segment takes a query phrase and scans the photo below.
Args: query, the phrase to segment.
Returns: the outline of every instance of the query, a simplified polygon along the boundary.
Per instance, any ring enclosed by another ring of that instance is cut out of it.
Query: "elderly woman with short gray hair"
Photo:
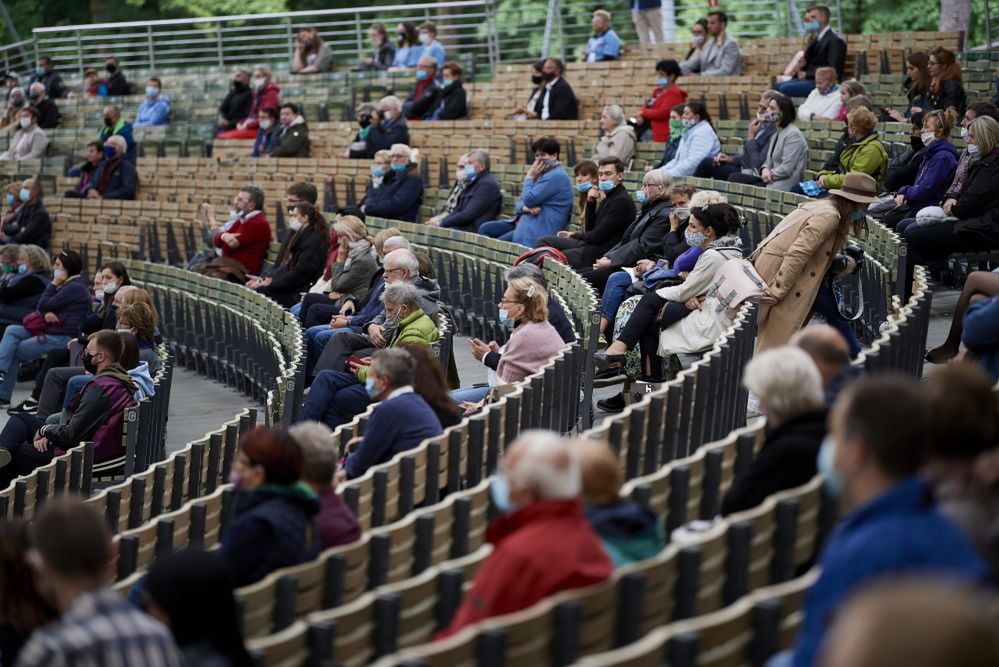
[[[617,157],[622,160],[626,168],[628,168],[635,154],[637,140],[634,129],[625,122],[624,114],[620,106],[613,104],[604,107],[600,119],[601,128],[604,133],[595,147],[593,157],[594,161],[609,157]]]

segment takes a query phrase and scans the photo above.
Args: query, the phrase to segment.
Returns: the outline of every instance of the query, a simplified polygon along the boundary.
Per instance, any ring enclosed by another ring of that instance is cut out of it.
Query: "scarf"
[[[344,270],[348,269],[355,259],[361,259],[366,254],[370,253],[372,247],[370,242],[366,239],[362,239],[357,241],[352,241],[348,243],[348,256],[344,263]]]
[[[119,363],[114,363],[109,365],[104,369],[95,375],[95,377],[109,376],[119,381],[124,385],[131,396],[134,396],[138,389],[135,384],[133,379]]]

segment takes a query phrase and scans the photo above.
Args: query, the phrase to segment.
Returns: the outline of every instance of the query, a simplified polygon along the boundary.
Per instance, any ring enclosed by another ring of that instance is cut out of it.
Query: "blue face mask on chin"
[[[391,168],[395,173],[400,173],[406,170],[407,166],[406,164],[400,164],[392,163]]]
[[[609,192],[615,188],[616,184],[612,181],[599,181],[599,189],[605,193]]]
[[[833,464],[835,449],[836,446],[831,437],[826,437],[823,441],[817,459],[817,468],[819,472],[823,477],[823,484],[827,491],[833,496],[837,498],[841,497],[844,492],[844,486],[841,478],[836,471]]]
[[[514,512],[518,509],[512,502],[510,498],[509,485],[506,477],[503,472],[497,472],[490,484],[490,495],[494,507],[500,512],[504,514],[510,514]]]

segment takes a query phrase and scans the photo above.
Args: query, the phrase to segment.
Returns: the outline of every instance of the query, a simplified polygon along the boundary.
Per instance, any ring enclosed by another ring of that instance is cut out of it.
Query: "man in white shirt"
[[[835,69],[831,67],[821,67],[816,70],[815,77],[815,87],[809,94],[805,102],[798,107],[797,115],[798,121],[823,120],[836,120],[842,106],[842,102]]]

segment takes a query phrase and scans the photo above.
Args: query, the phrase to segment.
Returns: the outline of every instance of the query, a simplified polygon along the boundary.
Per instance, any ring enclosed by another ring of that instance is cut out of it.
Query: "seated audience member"
[[[916,51],[908,54],[906,58],[906,76],[903,82],[903,86],[908,102],[908,106],[904,113],[894,109],[888,109],[887,113],[895,122],[906,122],[912,115],[932,108],[929,98],[931,79],[928,69],[929,56],[926,52]]]
[[[88,68],[84,70],[82,90],[81,91],[82,96],[86,98],[103,98],[107,97],[107,78],[105,73],[98,74],[97,70],[93,68]],[[72,97],[74,93],[70,92],[68,97]]]
[[[915,380],[883,377],[861,379],[846,389],[834,406],[830,419],[831,437],[823,446],[817,463],[831,491],[844,495],[845,514],[827,540],[818,563],[822,573],[807,594],[803,622],[794,646],[793,666],[802,667],[815,664],[830,619],[836,616],[847,599],[864,585],[883,578],[907,573],[936,574],[958,581],[983,582],[988,574],[985,566],[962,531],[941,514],[931,498],[929,484],[916,476],[926,460],[929,406]]]
[[[45,87],[40,83],[34,83],[29,86],[28,95],[28,99],[31,105],[37,112],[37,123],[40,128],[45,129],[53,129],[59,125],[60,114],[57,106],[53,100],[49,98],[45,92]]]
[[[40,159],[45,156],[49,143],[48,137],[38,124],[38,111],[32,107],[23,107],[18,115],[19,126],[10,138],[7,150],[0,154],[0,160],[27,160]]]
[[[892,664],[914,667],[954,667],[958,665],[999,665],[999,632],[994,621],[994,611],[987,608],[988,596],[968,587],[963,587],[941,578],[914,575],[909,578],[874,583],[860,591],[843,605],[843,611],[833,619],[821,654],[823,667],[875,667]]]
[[[138,338],[124,328],[117,332],[122,342],[122,354],[118,362],[131,380],[135,388],[132,396],[135,401],[154,396],[156,389],[148,363],[139,359]],[[51,415],[57,413],[61,407],[63,411],[60,421],[69,415],[73,405],[88,383],[94,379],[94,375],[85,371],[71,375],[66,373],[62,375],[62,387],[57,381],[49,392],[44,391],[49,387],[43,388],[42,402],[46,403],[45,407],[53,406],[51,410],[43,412],[43,408],[39,407],[36,415],[40,419],[45,419],[44,415]],[[65,391],[61,405],[52,406],[63,387]],[[144,304],[133,304],[127,307],[131,310],[137,308],[149,308]],[[51,376],[58,371],[78,370],[74,368],[59,368],[49,372]]]
[[[455,390],[451,395],[460,402],[467,413],[477,410],[483,405],[495,386],[512,385],[535,373],[556,355],[563,350],[566,344],[559,333],[548,320],[548,293],[537,280],[526,277],[509,278],[498,308],[501,323],[513,330],[507,343],[501,348],[494,340],[488,344],[488,351],[480,349],[484,359],[488,352],[496,352],[500,354],[495,375],[489,374],[490,384],[483,384]],[[484,344],[477,339],[472,339],[473,352]]]
[[[994,297],[973,302],[969,305],[964,318],[961,342],[966,351],[966,358],[979,364],[992,378],[994,382],[999,382],[999,298]]]
[[[925,473],[934,485],[934,495],[942,512],[963,530],[989,566],[994,580],[999,574],[999,494],[983,462],[986,457],[995,457],[999,443],[999,412],[992,388],[994,381],[985,372],[971,364],[961,363],[942,368],[932,374],[925,384],[929,408],[929,458]]]
[[[291,63],[291,72],[297,74],[323,73],[332,71],[334,63],[333,55],[330,48],[319,35],[314,27],[302,27],[298,33]]]
[[[510,220],[500,220],[483,224],[479,230],[480,234],[530,247],[536,247],[539,238],[559,232],[568,224],[572,209],[573,187],[567,173],[559,160],[560,148],[558,140],[553,137],[543,137],[533,142],[532,149],[535,160],[526,173],[521,196],[515,205],[516,217]]]
[[[126,145],[126,151],[129,159],[134,162],[136,158],[136,147],[133,135],[132,124],[124,120],[121,116],[121,108],[115,105],[110,105],[104,108],[103,115],[103,119],[104,127],[98,132],[98,139],[106,144],[111,136],[119,136],[125,139]]]
[[[125,303],[117,307],[116,314],[117,318],[116,327],[119,333],[124,336],[129,333],[135,338],[138,349],[139,363],[146,363],[151,374],[159,370],[160,362],[156,348],[162,340],[158,331],[159,315],[154,306],[146,301],[145,290],[135,289],[134,293],[137,297],[133,299],[126,293]]]
[[[839,167],[840,156],[845,148],[852,143],[848,124],[844,123],[843,130],[831,154],[822,167],[824,171],[835,172]],[[864,107],[873,114],[877,113],[873,103],[866,95],[860,95],[852,98],[845,104],[847,116],[852,110]]]
[[[677,106],[670,110],[668,124],[670,129],[668,138],[662,155],[658,163],[654,165],[648,163],[644,169],[647,172],[653,169],[660,169],[674,159],[678,150],[681,139],[686,130],[682,121],[682,117],[686,103]]]
[[[414,344],[407,344],[402,348],[409,353],[415,363],[412,385],[414,392],[421,396],[435,413],[442,428],[446,428],[457,425],[462,419],[462,411],[458,404],[449,394],[448,384],[440,361],[427,346]]]
[[[840,188],[847,173],[859,172],[872,176],[879,185],[884,180],[888,163],[887,151],[876,130],[877,120],[874,113],[862,107],[848,112],[847,118],[849,141],[840,154],[837,166],[834,170],[822,170],[818,172],[816,180],[820,188],[827,190]],[[801,187],[797,184],[790,191],[803,194]]]
[[[233,75],[233,82],[219,108],[219,116],[217,122],[217,129],[220,134],[228,131],[237,129],[237,125],[249,115],[253,100],[253,92],[250,87],[250,72],[244,69],[237,69]],[[263,104],[260,108],[277,108],[276,104],[269,106]]]
[[[33,565],[51,591],[57,591],[53,599],[62,617],[35,631],[20,653],[17,664],[22,667],[39,667],[60,664],[116,665],[134,664],[140,655],[142,664],[172,666],[181,665],[181,655],[168,629],[158,621],[138,610],[121,595],[108,587],[109,575],[116,567],[117,550],[103,513],[78,498],[62,496],[48,502],[35,519],[31,529]]]
[[[967,179],[967,172],[972,163],[976,162],[982,155],[978,150],[977,145],[973,150],[968,144],[960,154],[953,181],[948,188],[948,192],[961,192]],[[970,104],[961,121],[961,137],[966,143],[969,132],[968,127],[972,121],[981,116],[988,116],[999,122],[999,109],[987,102]],[[912,177],[914,181],[917,166]],[[920,132],[921,130],[921,118],[920,120]]]
[[[7,131],[16,130],[19,126],[19,116],[22,109],[26,108],[27,102],[27,94],[20,88],[13,88],[9,93],[3,116],[0,119],[0,129]]]
[[[309,132],[307,124],[297,104],[286,103],[281,106],[279,115],[280,127],[274,143],[271,147],[269,153],[270,157],[288,157],[301,158],[309,156],[310,148]]]
[[[303,202],[297,206],[273,267],[260,276],[251,278],[246,286],[272,298],[284,307],[290,307],[300,300],[300,294],[308,289],[321,273],[325,262],[328,248],[329,229],[325,219],[311,203]]]
[[[219,552],[226,563],[234,586],[241,587],[258,581],[274,570],[315,559],[321,549],[321,539],[316,528],[315,517],[321,507],[317,495],[302,481],[303,455],[298,442],[284,430],[265,427],[257,427],[241,437],[230,477],[236,488],[235,507],[229,528],[222,540]]]
[[[620,493],[623,480],[621,465],[616,454],[605,442],[586,439],[573,443],[579,450],[581,470],[582,492],[587,520],[600,539],[614,566],[619,567],[654,557],[664,549],[664,530],[659,518],[648,508],[635,501],[622,499]]]
[[[959,298],[955,306],[951,324],[947,338],[942,344],[928,351],[925,357],[926,361],[935,364],[947,364],[959,354],[962,337],[964,318],[971,304],[991,298],[999,295],[999,281],[994,273],[990,271],[974,271],[967,276]]]
[[[967,96],[963,86],[961,68],[954,52],[944,47],[937,47],[930,52],[928,63],[928,69],[931,79],[930,91],[928,96],[930,104],[930,109],[919,109],[923,111],[936,110],[944,110],[953,107],[957,116],[963,114],[967,105]]]
[[[604,133],[594,148],[594,160],[609,157],[616,157],[627,167],[631,162],[634,156],[636,145],[636,138],[634,128],[627,124],[620,106],[615,104],[604,107],[600,119],[601,128]]]
[[[576,120],[578,116],[578,101],[570,85],[563,78],[565,67],[561,60],[554,58],[547,58],[544,62],[542,69],[543,73],[544,90],[535,103],[533,118],[544,120]]]
[[[145,89],[145,99],[139,106],[133,127],[159,126],[168,124],[170,115],[170,98],[162,93],[162,84],[159,78],[153,77],[148,80]]]
[[[844,103],[841,98],[840,87],[837,83],[836,70],[832,67],[819,67],[815,73],[815,85],[804,102],[797,108],[797,116],[800,121],[825,120],[838,120]]]
[[[824,404],[827,409],[831,408],[841,392],[849,383],[863,375],[863,369],[851,365],[851,350],[847,341],[839,331],[830,325],[815,324],[804,327],[790,338],[789,344],[801,348],[810,356],[820,373],[824,395]]]
[[[716,9],[708,12],[707,25],[708,36],[705,44],[695,56],[680,63],[680,67],[683,74],[698,74],[702,76],[736,76],[742,74],[742,54],[738,44],[727,32],[728,17],[725,12]]]
[[[675,156],[660,167],[672,177],[692,176],[701,162],[720,153],[721,145],[712,123],[710,115],[704,104],[698,101],[690,101],[684,106],[681,118],[683,132],[676,149]]]
[[[678,284],[649,291],[643,296],[620,336],[604,350],[593,355],[598,370],[604,371],[623,367],[627,351],[640,345],[642,358],[643,380],[655,383],[663,382],[662,365],[658,359],[661,335],[672,325],[700,307],[700,300],[707,292],[717,271],[726,260],[742,257],[741,242],[738,236],[739,215],[730,204],[712,204],[691,209],[685,234],[689,245],[702,251],[686,278]]]
[[[911,118],[910,146],[900,153],[896,153],[889,161],[883,188],[885,192],[897,192],[900,187],[913,184],[927,154],[926,147],[922,141],[923,112],[916,112]],[[965,171],[968,163],[966,156],[968,151],[964,150],[958,160],[958,165],[965,161]],[[962,118],[962,129],[966,135],[965,120]]]
[[[178,646],[184,665],[226,665],[230,667],[249,667],[254,663],[244,645],[233,584],[225,562],[217,551],[205,551],[194,548],[186,548],[179,551],[157,557],[150,566],[142,588],[142,604],[148,614],[166,624]]]
[[[441,87],[431,108],[428,120],[456,120],[468,118],[467,96],[462,83],[463,70],[457,62],[447,62],[442,69]]]
[[[81,198],[85,197],[88,186],[91,184],[97,169],[104,157],[103,143],[99,141],[92,141],[87,144],[86,149],[87,153],[86,158],[82,165],[70,169],[67,176],[78,176],[79,180],[75,188],[64,193],[64,197],[69,198]]]
[[[999,247],[999,150],[999,122],[987,116],[979,116],[969,126],[968,145],[975,144],[981,158],[970,167],[961,191],[946,193],[943,209],[948,219],[932,225],[920,226],[912,218],[904,220],[897,225],[908,245],[909,258],[906,284],[911,288],[914,266],[946,257],[959,250],[978,251]]]
[[[809,354],[797,347],[785,346],[765,351],[754,357],[745,367],[744,386],[759,400],[760,408],[767,420],[767,437],[748,469],[737,475],[722,502],[721,513],[727,515],[758,507],[770,494],[804,485],[817,474],[816,459],[826,433],[826,414],[821,375]]]
[[[280,110],[273,108],[262,108],[258,114],[258,131],[250,157],[258,157],[270,155],[272,150],[276,149],[281,141],[281,134],[283,127],[280,123]]]
[[[3,638],[0,642],[2,649],[2,663],[4,667],[14,667],[22,647],[36,631],[59,618],[55,602],[42,593],[42,589],[29,562],[29,552],[33,548],[28,521],[11,517],[0,523],[0,595],[0,632]]]
[[[66,423],[47,423],[36,415],[16,412],[0,434],[0,483],[5,488],[19,475],[26,475],[39,466],[45,465],[55,456],[84,442],[94,442],[94,462],[108,461],[124,455],[122,428],[125,409],[133,404],[137,387],[120,363],[124,348],[121,338],[116,331],[102,330],[90,336],[83,356],[84,368],[94,376],[70,407]]]
[[[367,391],[368,366],[348,358],[332,365],[348,370],[318,370],[298,420],[322,421],[333,429],[364,411],[370,402],[371,396]],[[349,341],[351,334],[345,333],[340,335],[337,342],[348,340],[342,346],[346,352],[399,347],[410,343],[428,346],[439,339],[438,325],[424,309],[423,298],[418,288],[407,281],[397,281],[386,286],[382,294],[385,314],[395,326],[383,336],[380,345],[370,332],[365,336],[355,336],[354,341]],[[389,320],[382,319],[382,330],[389,324]],[[334,349],[329,345],[325,353],[330,354]]]
[[[92,199],[127,200],[135,200],[138,186],[138,177],[134,163],[126,154],[126,141],[123,137],[116,135],[107,139],[104,143],[104,152],[105,158],[95,170],[94,177],[86,187],[85,192],[85,198]]]
[[[768,149],[771,137],[776,133],[779,114],[775,115],[770,112],[770,102],[779,95],[773,91],[764,91],[758,101],[755,119],[749,124],[746,138],[743,142],[743,154],[732,156],[722,152],[703,160],[698,164],[693,176],[703,178],[711,178],[726,181],[734,174],[747,174],[758,175],[768,155]]]
[[[393,144],[390,150],[390,171],[385,175],[381,185],[364,199],[361,208],[365,215],[414,222],[417,218],[423,198],[423,179],[419,171],[419,166],[412,159],[412,151],[406,144]]]
[[[493,480],[492,498],[495,506],[503,515],[488,528],[486,538],[495,547],[478,570],[472,584],[450,624],[437,638],[447,637],[478,621],[524,609],[549,596],[564,590],[585,587],[607,579],[613,571],[613,564],[586,518],[579,498],[581,491],[580,455],[574,444],[548,431],[529,430],[520,434],[510,445]]]
[[[466,187],[470,182],[464,168],[468,167],[468,154],[462,154],[458,159],[455,175],[456,179],[450,191],[440,212],[425,221],[425,224],[431,225],[435,225],[446,217],[455,210],[459,197]]]
[[[49,56],[39,56],[36,61],[36,68],[29,81],[29,85],[37,82],[43,85],[45,94],[50,98],[57,99],[66,97],[68,91],[65,86],[60,72],[54,68],[54,64],[52,60]]]
[[[419,26],[419,31],[418,40],[422,48],[419,56],[421,60],[428,56],[433,58],[438,69],[442,68],[446,61],[446,51],[437,39],[437,26],[432,22],[426,21]]]
[[[334,478],[337,467],[337,451],[333,433],[326,425],[316,422],[303,422],[290,427],[289,434],[299,445],[303,455],[302,479],[318,496],[320,508],[315,520],[323,549],[350,544],[360,539],[362,530],[353,513],[336,489]]]
[[[10,280],[17,272],[19,245],[15,243],[9,243],[0,247],[0,287]]]
[[[236,124],[234,129],[223,131],[216,137],[220,139],[252,139],[256,137],[258,126],[258,115],[261,108],[281,108],[280,95],[280,87],[271,80],[271,71],[265,65],[258,65],[253,71],[252,77],[248,82],[252,88],[250,105],[246,113]]]
[[[373,126],[372,119],[379,112],[376,104],[369,102],[362,102],[355,107],[355,118],[358,128],[353,140],[342,154],[344,158],[356,159],[373,158],[377,152],[370,150],[367,140]]]
[[[806,97],[815,86],[816,72],[820,67],[831,67],[835,69],[838,78],[844,75],[846,56],[846,43],[830,26],[831,11],[824,5],[816,5],[807,9],[804,16],[805,26],[810,38],[804,53],[804,63],[795,78],[777,85],[776,89],[788,97]]]
[[[34,178],[29,178],[22,182],[18,195],[18,199],[22,205],[18,208],[16,213],[5,221],[2,228],[3,236],[0,243],[34,244],[45,249],[49,247],[52,230],[52,221],[43,201],[43,194],[39,180]]]
[[[437,81],[438,69],[436,59],[431,56],[422,56],[415,71],[416,84],[403,104],[402,113],[408,121],[416,121],[429,119],[436,103],[441,89]]]
[[[259,275],[271,241],[271,228],[264,211],[264,194],[261,189],[253,186],[248,186],[241,189],[238,196],[241,204],[237,209],[241,211],[232,224],[217,232],[213,238],[213,245],[220,250],[222,259],[235,260],[248,274]]]
[[[120,67],[118,59],[114,57],[108,57],[105,61],[105,70],[107,73],[107,96],[124,96],[129,94],[129,85],[125,76]]]
[[[840,110],[835,119],[841,121],[845,121],[848,110],[848,105],[849,101],[856,97],[867,97],[868,93],[864,85],[854,79],[842,83],[839,87],[841,104]]]
[[[349,315],[366,303],[373,292],[373,287],[380,275],[378,260],[379,255],[377,243],[374,248],[364,224],[357,216],[343,215],[338,217],[332,227],[337,239],[337,248],[332,257],[328,257],[326,270],[302,301],[302,309],[298,312],[304,324],[327,322],[336,314]]]
[[[776,93],[769,101],[765,117],[768,122],[776,126],[776,132],[771,135],[763,152],[764,158],[758,173],[749,173],[744,169],[727,177],[732,182],[762,186],[773,190],[789,191],[801,181],[807,164],[808,156],[808,144],[800,129],[795,124],[795,116],[793,102],[786,96]]]
[[[543,72],[544,60],[539,60],[532,63],[532,72],[531,79],[533,87],[527,102],[523,106],[519,106],[514,109],[511,116],[514,120],[525,120],[537,118],[536,105],[546,91],[546,87]]]
[[[595,189],[599,190],[598,166],[595,160],[584,160],[577,163],[573,168],[575,179],[575,189],[578,194],[577,199],[577,212],[580,223],[584,220],[588,210],[596,207],[596,200],[590,198],[590,193]]]
[[[364,389],[370,400],[379,403],[370,418],[363,437],[355,438],[348,446],[348,453],[337,479],[344,480],[362,476],[370,467],[389,461],[395,454],[415,448],[421,441],[442,434],[442,428],[436,413],[421,395],[415,392],[413,386],[417,363],[405,349],[384,349],[373,353]]]
[[[618,60],[621,55],[621,40],[611,27],[611,14],[603,9],[596,9],[592,15],[591,24],[593,31],[587,42],[584,55],[584,62],[596,62]]]
[[[374,23],[368,30],[369,41],[373,49],[372,57],[362,59],[361,64],[361,70],[386,70],[393,66],[396,52],[396,47],[390,40],[385,26],[381,23]]]
[[[391,68],[396,70],[403,69],[415,68],[421,56],[423,48],[420,42],[415,26],[408,22],[400,22],[396,28],[397,46]]]
[[[371,175],[371,179],[366,187],[365,194],[365,200],[375,190],[379,188],[383,184],[385,176],[391,171],[391,150],[378,150],[372,158]]]
[[[465,185],[459,194],[452,211],[439,219],[433,218],[427,221],[428,225],[457,229],[465,231],[477,232],[483,223],[496,219],[502,208],[502,192],[498,183],[490,170],[491,160],[488,151],[481,149],[474,149],[467,154],[467,163],[464,168]]]
[[[888,226],[894,228],[904,219],[910,218],[927,206],[938,206],[947,193],[947,189],[952,180],[957,164],[957,149],[948,141],[957,118],[951,108],[941,111],[932,111],[923,115],[921,139],[926,151],[913,184],[898,188],[895,200],[899,208],[884,216],[881,221]]]
[[[390,150],[393,144],[409,144],[409,132],[406,120],[402,113],[402,104],[396,96],[390,95],[381,99],[378,104],[378,112],[371,117],[371,128],[366,139],[367,149],[370,155],[380,150]]]
[[[651,140],[655,142],[667,142],[670,138],[670,126],[669,119],[671,110],[678,105],[684,104],[688,97],[687,92],[677,85],[676,81],[681,73],[679,65],[675,60],[665,59],[656,63],[657,85],[641,109],[635,114],[640,121],[636,128],[636,135],[640,141],[647,131],[651,131]]]
[[[555,235],[540,237],[536,245],[557,248],[565,253],[570,265],[576,269],[590,268],[607,251],[618,243],[635,217],[635,206],[630,194],[623,182],[625,165],[618,157],[600,158],[598,168],[599,187],[587,192],[587,203],[596,202],[595,206],[587,206],[581,232],[560,231]]]
[[[4,329],[8,326],[21,324],[25,316],[34,311],[41,295],[50,282],[51,266],[47,252],[39,246],[29,244],[18,246],[4,246],[17,249],[16,259],[17,263],[16,271],[0,284],[0,328]]]

